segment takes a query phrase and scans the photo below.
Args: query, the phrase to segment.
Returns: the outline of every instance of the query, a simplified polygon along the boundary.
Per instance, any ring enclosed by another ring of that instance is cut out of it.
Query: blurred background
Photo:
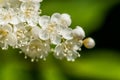
[[[54,58],[52,54],[48,56],[46,61],[41,60],[38,62],[31,62],[30,59],[24,59],[24,54],[19,54],[19,50],[10,48],[6,51],[4,51],[0,49],[0,80],[120,80],[120,37],[120,33],[119,29],[120,25],[120,0],[44,0],[41,4],[42,14],[40,15],[51,15],[56,12],[65,13],[66,13],[70,14],[72,19],[72,23],[71,27],[73,28],[78,25],[80,25],[84,29],[86,33],[86,37],[90,37],[89,36],[94,38],[96,42],[96,46],[92,49],[86,49],[82,46],[82,51],[80,52],[81,56],[80,58],[77,58],[75,62],[68,62],[65,60],[58,60]]]

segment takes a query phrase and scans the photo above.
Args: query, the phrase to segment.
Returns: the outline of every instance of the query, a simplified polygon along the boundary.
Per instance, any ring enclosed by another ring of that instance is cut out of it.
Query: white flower
[[[45,60],[47,56],[50,51],[50,49],[49,42],[38,40],[40,39],[34,39],[36,40],[32,40],[28,45],[21,47],[21,50],[26,54],[24,55],[28,56],[32,58],[31,60],[34,61],[36,59],[40,59],[38,58],[43,59]]]
[[[57,29],[58,29],[58,33],[64,37],[64,38],[68,40],[72,39],[72,34],[71,36],[72,29],[68,28],[71,24],[71,20],[70,15],[66,14],[67,13],[62,14],[58,13],[54,13],[51,17],[51,22],[52,22],[58,26]]]
[[[38,11],[40,7],[40,4],[38,3],[28,2],[24,2],[26,3],[22,3],[20,7],[21,11],[24,11],[22,12],[27,11],[33,12],[31,11],[35,12],[33,11]]]
[[[1,25],[5,25],[9,23],[14,24],[18,24],[19,22],[18,16],[17,15],[15,11],[11,8],[8,9],[0,8],[0,23]]]
[[[82,49],[80,47],[82,46],[82,42],[81,41],[77,42],[74,40],[69,40],[67,41],[66,41],[56,46],[55,49],[54,53],[55,57],[59,58],[60,59],[65,58],[69,61],[73,61],[76,59],[74,58],[80,57],[80,55],[77,51]]]
[[[36,39],[40,38],[39,37],[39,34],[38,33],[40,32],[40,28],[37,26],[31,26],[27,24],[23,23],[19,24],[14,26],[14,33],[17,37],[17,43],[16,47],[20,47],[28,44],[31,40]]]
[[[14,34],[16,35],[17,39],[17,43],[16,48],[23,46],[27,44],[29,40],[29,37],[26,35],[28,31],[27,30],[25,27],[27,26],[23,23],[19,23],[21,24],[18,24],[13,27],[14,29]]]
[[[66,15],[68,17],[66,14],[63,14],[61,15],[57,13],[56,13],[52,15],[51,18],[48,16],[41,16],[39,20],[39,25],[40,25],[42,29],[40,34],[40,38],[44,40],[46,40],[50,39],[53,44],[59,44],[61,41],[61,37],[62,37],[68,40],[72,39],[72,29],[71,29],[67,27],[69,23],[69,20],[67,17],[66,19],[62,17]],[[58,17],[60,17],[60,21],[59,18]],[[67,23],[67,18],[68,20],[68,21]]]
[[[46,40],[50,39],[51,41],[51,43],[55,44],[59,44],[61,41],[61,37],[58,33],[58,29],[56,24],[52,23],[49,16],[41,16],[39,20],[39,23],[41,27],[42,28],[40,33],[39,34],[40,39],[45,40]]]
[[[19,16],[19,17],[22,22],[27,22],[28,24],[34,26],[32,25],[37,25],[38,20],[39,16],[39,12],[38,12],[40,5],[39,3],[35,3],[31,2],[27,3],[26,1],[26,3],[22,3],[20,7]]]
[[[66,14],[54,13],[51,17],[51,21],[57,24],[62,26],[67,27],[71,25],[71,20],[70,15]]]
[[[5,26],[0,26],[0,42],[2,49],[7,49],[9,44],[11,46],[13,47],[17,44],[17,40],[16,37],[12,32],[12,27],[9,25],[3,25]]]

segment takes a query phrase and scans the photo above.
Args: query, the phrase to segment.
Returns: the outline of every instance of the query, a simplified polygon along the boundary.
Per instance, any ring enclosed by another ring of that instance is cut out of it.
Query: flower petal
[[[16,38],[15,34],[10,33],[7,35],[6,42],[6,43],[13,47],[17,44],[17,36]]]
[[[31,31],[33,36],[35,37],[33,38],[38,38],[39,36],[38,32],[39,34],[40,32],[41,31],[39,27],[35,26],[36,27],[33,27]]]
[[[61,41],[61,39],[60,35],[56,34],[52,34],[50,35],[51,43],[55,44],[59,44]]]
[[[76,27],[72,32],[73,36],[76,38],[83,39],[85,37],[85,33],[83,29],[81,28],[83,27],[77,26]]]
[[[39,33],[39,38],[43,40],[48,40],[49,38],[49,33],[45,30],[41,30]]]
[[[60,45],[58,45],[55,47],[54,56],[59,59],[62,59],[64,56],[64,47],[61,43]]]
[[[7,25],[3,25],[3,29],[7,30],[8,32],[12,32],[12,26],[8,24]]]
[[[61,14],[59,13],[54,13],[51,17],[51,22],[59,24],[59,23],[61,19]]]
[[[71,25],[71,20],[70,15],[66,14],[62,14],[61,17],[62,21],[64,25],[69,26]]]
[[[65,39],[69,40],[73,38],[71,31],[72,33],[72,29],[68,28],[66,28],[62,31],[62,35]]]
[[[76,58],[81,56],[80,55],[78,52],[74,51],[69,51],[66,55],[67,60],[70,61],[75,61]]]
[[[48,16],[41,16],[39,19],[39,25],[44,29],[46,29],[47,26],[50,21],[50,17]]]

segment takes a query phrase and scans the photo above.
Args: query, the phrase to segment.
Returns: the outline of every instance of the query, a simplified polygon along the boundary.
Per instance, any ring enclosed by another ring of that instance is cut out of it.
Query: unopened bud
[[[83,43],[86,48],[90,49],[94,47],[95,46],[95,42],[93,38],[89,37],[89,38],[84,39]]]

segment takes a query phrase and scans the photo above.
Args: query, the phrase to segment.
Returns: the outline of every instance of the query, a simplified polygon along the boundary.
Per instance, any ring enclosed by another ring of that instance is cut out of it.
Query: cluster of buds
[[[46,60],[46,56],[47,57],[49,53],[53,53],[53,54],[56,58],[61,59],[66,58],[68,62],[69,61],[73,61],[78,57],[80,57],[80,55],[77,51],[81,51],[81,46],[83,45],[87,48],[93,48],[95,45],[95,43],[93,39],[91,38],[90,37],[85,39],[85,33],[83,29],[79,26],[75,26],[77,27],[74,29],[70,28],[71,22],[72,22],[69,14],[63,13],[64,14],[56,13],[52,14],[52,16],[42,15],[41,16],[40,3],[43,1],[41,0],[16,0],[18,4],[13,6],[13,5],[11,0],[8,0],[4,6],[0,7],[0,46],[3,50],[7,50],[9,46],[13,47],[14,48],[19,48],[25,54],[25,58],[30,57],[32,61],[40,59]]]

